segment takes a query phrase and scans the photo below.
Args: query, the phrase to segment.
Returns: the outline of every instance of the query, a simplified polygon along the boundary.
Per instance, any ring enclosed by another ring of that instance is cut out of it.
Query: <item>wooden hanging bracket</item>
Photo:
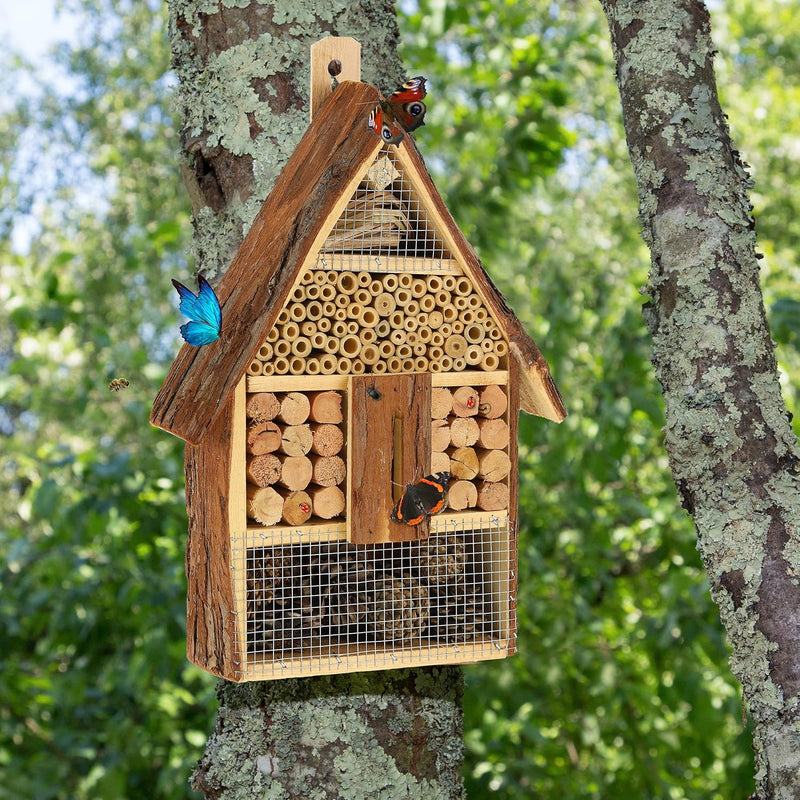
[[[331,93],[337,82],[346,81],[361,81],[360,67],[361,47],[358,41],[350,37],[326,37],[313,44],[310,49],[311,60],[310,115],[312,120]]]

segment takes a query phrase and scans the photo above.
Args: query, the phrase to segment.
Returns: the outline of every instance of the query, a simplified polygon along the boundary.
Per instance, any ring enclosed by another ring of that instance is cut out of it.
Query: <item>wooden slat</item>
[[[337,82],[350,81],[359,82],[361,78],[360,64],[361,54],[361,44],[351,37],[326,37],[311,45],[310,52],[311,71],[310,100],[310,114],[312,121],[332,92],[333,78],[328,69],[329,62],[337,59],[341,65],[341,72],[336,75]]]
[[[393,541],[408,541],[427,537],[429,533],[429,519],[414,527],[390,521],[391,510],[402,487],[393,488],[393,475],[399,475],[402,482],[414,482],[430,472],[431,384],[428,372],[408,375],[351,376],[349,390],[348,443],[348,504],[347,508],[348,538],[352,543],[365,544]],[[396,437],[397,426],[402,428]]]

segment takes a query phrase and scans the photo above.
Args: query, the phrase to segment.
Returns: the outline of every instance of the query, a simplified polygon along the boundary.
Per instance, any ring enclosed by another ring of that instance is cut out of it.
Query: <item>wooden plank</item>
[[[237,254],[215,290],[222,306],[222,328],[219,340],[199,348],[183,344],[153,404],[151,423],[197,445],[227,402],[269,332],[307,258],[318,249],[339,214],[382,144],[366,126],[366,109],[379,98],[377,90],[365,83],[343,82],[314,119],[254,221]]]
[[[187,445],[185,455],[186,493],[189,527],[186,556],[187,592],[187,658],[203,669],[221,677],[233,679],[242,656],[236,649],[237,632],[231,570],[230,522],[229,505],[230,478],[233,461],[233,414],[234,398],[231,397],[203,443],[198,446]]]
[[[331,96],[334,77],[329,70],[329,65],[334,59],[340,63],[340,71],[335,76],[337,82],[348,81],[360,82],[361,78],[360,64],[361,60],[361,44],[351,37],[334,37],[330,36],[322,39],[311,45],[310,52],[311,73],[310,96],[310,119],[314,118],[326,100]]]
[[[448,258],[437,259],[414,256],[398,256],[387,254],[378,256],[359,253],[335,252],[326,252],[319,255],[313,267],[319,269],[328,269],[336,271],[366,271],[379,274],[388,273],[440,274],[461,275],[463,270],[456,260]]]
[[[393,475],[398,475],[401,483],[417,481],[430,472],[431,384],[429,372],[409,375],[351,376],[349,384],[348,447],[348,476],[347,519],[349,540],[357,545],[393,541],[407,541],[425,538],[429,535],[429,519],[414,527],[390,521],[391,511],[404,486],[393,486]]]

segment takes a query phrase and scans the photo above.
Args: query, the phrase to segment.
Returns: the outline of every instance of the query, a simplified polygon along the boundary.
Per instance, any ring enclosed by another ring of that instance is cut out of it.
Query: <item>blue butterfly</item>
[[[221,311],[219,302],[212,288],[206,279],[200,275],[198,279],[199,290],[197,295],[173,278],[172,282],[179,294],[180,300],[179,308],[181,313],[191,320],[180,327],[181,334],[184,340],[191,345],[199,347],[219,339],[221,324]]]

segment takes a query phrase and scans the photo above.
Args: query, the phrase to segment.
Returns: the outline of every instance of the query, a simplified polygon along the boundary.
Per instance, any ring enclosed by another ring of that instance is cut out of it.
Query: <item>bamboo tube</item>
[[[444,322],[448,322],[453,323],[458,317],[458,310],[451,302],[441,307]]]
[[[357,277],[355,273],[348,271],[341,271],[335,284],[340,292],[346,295],[352,295],[357,289],[359,285]]]
[[[320,287],[313,283],[305,287],[306,298],[309,300],[318,300],[320,296]]]
[[[404,319],[403,327],[405,331],[415,331],[419,326],[418,322],[416,318],[412,316],[409,316]]]
[[[417,315],[417,320],[419,324],[419,327],[426,326],[427,324],[428,313],[421,310]]]
[[[434,310],[436,307],[435,298],[431,295],[425,295],[419,299],[420,309],[425,312],[428,313]]]
[[[369,286],[372,281],[372,276],[370,272],[361,270],[357,274],[357,282],[359,287],[362,288]]]
[[[281,331],[282,339],[287,340],[290,342],[300,335],[300,328],[296,321],[289,321],[283,325]]]
[[[307,298],[306,287],[301,282],[293,289],[290,296],[292,301],[297,302],[301,302]]]
[[[435,294],[435,301],[436,307],[441,308],[452,303],[452,298],[451,293],[442,289]]]
[[[304,456],[310,451],[314,437],[308,424],[300,424],[298,425],[288,425],[283,428],[281,440],[280,451],[288,456]]]
[[[361,358],[353,358],[351,365],[351,374],[356,375],[361,375],[366,372],[366,368],[364,363]]]
[[[477,415],[479,403],[479,397],[478,393],[473,387],[467,386],[460,386],[455,389],[453,393],[453,412],[456,416],[463,417],[469,417]]]
[[[402,360],[401,371],[404,372],[409,373],[414,371],[415,365],[414,360],[409,357]]]
[[[347,313],[346,308],[342,307],[336,307],[335,311],[333,315],[333,319],[337,321],[344,321],[347,317]]]
[[[300,325],[300,331],[301,335],[309,338],[313,336],[317,331],[317,326],[315,322],[309,320],[305,320]]]
[[[442,472],[449,472],[450,460],[449,455],[443,451],[433,451],[431,454],[431,473]]]
[[[341,428],[336,425],[324,423],[314,423],[311,427],[313,435],[313,440],[311,450],[315,454],[323,456],[333,456],[338,454],[341,450],[344,444],[344,436]]]
[[[398,357],[405,360],[410,358],[413,354],[411,347],[407,343],[403,343],[396,346],[395,353]]]
[[[313,284],[313,280],[314,270],[307,270],[300,276],[300,283],[307,286]]]
[[[341,338],[338,351],[340,354],[349,358],[355,358],[359,353],[363,344],[357,335],[349,334]]]
[[[435,275],[431,275],[424,278],[428,289],[431,293],[435,293],[440,290],[442,286],[442,282],[440,277]]]
[[[289,316],[288,309],[284,306],[278,314],[276,320],[276,324],[280,325],[284,324],[289,321]]]
[[[442,337],[444,341],[453,334],[452,324],[448,322],[449,323],[443,323],[439,328],[438,332]]]
[[[314,350],[319,350],[324,351],[326,342],[328,337],[323,333],[318,331],[312,335],[310,340]]]
[[[436,345],[432,345],[428,347],[427,356],[430,361],[438,361],[442,358],[443,352],[442,348]]]
[[[339,392],[331,390],[312,392],[308,394],[310,406],[309,418],[312,422],[332,424],[341,424],[343,420],[342,405],[342,396]]]
[[[505,480],[511,472],[511,461],[509,456],[503,449],[491,449],[479,452],[479,460],[478,477],[490,482],[496,482]],[[494,422],[497,420],[492,420],[489,422]]]
[[[259,487],[247,484],[247,516],[265,526],[272,526],[281,520],[284,498],[272,487]]]
[[[360,331],[359,336],[363,344],[374,343],[377,338],[374,328],[365,327]]]
[[[464,358],[459,357],[453,358],[452,369],[454,371],[463,371],[466,367],[466,363]]]
[[[336,357],[329,353],[326,353],[319,358],[320,365],[320,373],[324,375],[331,375],[336,372],[337,364],[338,363]]]
[[[313,272],[313,282],[318,285],[326,284],[328,279],[325,271],[318,270]]]
[[[427,345],[422,342],[417,342],[412,345],[412,350],[415,357],[422,357],[426,355],[427,351]]]
[[[471,417],[456,417],[450,424],[450,444],[457,448],[466,447],[470,447],[477,442],[480,434],[480,430],[477,421]]]
[[[335,311],[335,304],[323,303],[323,307],[322,309],[323,315],[317,322],[317,328],[319,332],[326,333],[331,330],[332,324],[331,317]],[[331,308],[327,309],[330,304]]]
[[[283,357],[280,357],[273,360],[272,364],[274,369],[274,374],[284,374],[288,373],[289,369],[289,362],[287,358]]]
[[[284,357],[288,356],[291,352],[291,342],[286,339],[281,339],[274,343],[273,347],[274,355],[277,357]]]
[[[257,358],[263,361],[268,361],[272,358],[273,354],[273,348],[271,344],[267,342],[264,342],[259,349],[257,353]]]
[[[307,362],[306,358],[298,356],[293,356],[289,358],[289,374],[294,375],[302,375],[306,372]]]
[[[402,360],[395,356],[393,356],[386,361],[387,371],[391,373],[398,373],[402,371]]]
[[[477,488],[473,482],[466,480],[455,480],[449,484],[447,495],[447,504],[450,509],[457,511],[473,508],[477,505],[477,499],[478,495]]]
[[[468,343],[473,344],[477,344],[485,339],[486,333],[484,329],[481,325],[474,323],[465,325],[463,332],[463,334]]]
[[[451,335],[445,340],[444,349],[445,353],[455,359],[461,357],[465,354],[467,347],[467,343],[463,336],[459,335]]]
[[[453,476],[459,479],[471,480],[476,477],[478,469],[478,457],[473,448],[469,447],[463,447],[457,449],[450,454],[450,471]]]
[[[439,361],[430,362],[429,360],[429,364],[428,368],[430,372],[434,373],[438,373],[442,371],[442,367]]]
[[[332,335],[337,338],[340,338],[346,335],[348,331],[347,326],[345,322],[341,320],[336,320],[332,326]]]
[[[373,328],[379,323],[379,315],[375,308],[369,307],[364,307],[358,318],[358,321],[361,326],[367,328]]]
[[[422,343],[426,344],[430,343],[432,334],[431,328],[426,325],[420,325],[417,329],[416,333],[418,341]]]
[[[439,328],[443,324],[444,320],[442,312],[439,310],[434,310],[429,312],[427,323],[428,327],[435,330]]]
[[[355,335],[359,334],[360,330],[359,326],[357,322],[353,320],[346,323],[347,330],[347,334],[351,335]]]
[[[375,327],[376,333],[379,338],[384,338],[388,337],[391,331],[391,325],[387,319],[381,319]]]
[[[467,309],[462,313],[460,318],[466,327],[467,326],[474,324],[474,313],[471,309]]]
[[[466,297],[460,295],[453,298],[453,304],[457,309],[463,313],[464,310],[468,308],[468,301]]]
[[[407,318],[412,317],[416,318],[420,310],[418,301],[412,299],[405,307],[405,313]],[[415,326],[418,324],[415,318]]]
[[[398,274],[398,286],[407,289],[409,289],[413,281],[413,277],[410,273],[404,272]]]
[[[494,351],[496,355],[501,356],[505,355],[508,351],[508,347],[505,341],[501,339],[498,339],[495,344]]]
[[[474,318],[476,322],[486,322],[488,315],[486,309],[479,307],[475,307],[473,311]]]
[[[346,476],[346,465],[343,459],[339,455],[329,456],[322,456],[314,455],[310,457],[313,469],[312,476],[312,482],[321,486],[332,486],[341,484],[344,480]]]
[[[470,281],[467,277],[463,276],[457,279],[455,285],[454,290],[457,295],[466,296],[473,292],[473,287]]]
[[[306,311],[306,317],[308,320],[315,321],[319,320],[323,314],[323,305],[320,301],[314,300],[308,302],[305,307]]]
[[[505,414],[507,407],[507,395],[501,386],[495,384],[491,384],[482,388],[479,393],[479,415],[484,418],[489,419],[495,419],[501,417]]]
[[[503,483],[495,483],[484,481],[477,485],[478,494],[477,507],[487,511],[500,510],[508,508],[509,500],[509,490],[507,485]]]
[[[266,337],[266,341],[269,343],[273,343],[277,341],[280,337],[280,333],[278,328],[275,326],[271,328]]]
[[[481,300],[479,296],[475,294],[471,294],[468,298],[468,308],[477,310],[481,305]]]
[[[449,356],[443,355],[439,360],[441,371],[448,372],[452,370],[452,360]]]
[[[480,343],[481,347],[484,352],[493,352],[494,348],[494,341],[488,338],[484,338]]]
[[[311,481],[313,470],[311,460],[305,455],[300,455],[296,456],[288,456],[283,459],[281,465],[281,472],[278,481],[279,484],[289,490],[297,490],[304,489]]]
[[[360,356],[361,360],[367,365],[374,365],[380,360],[381,356],[379,348],[373,344],[366,344],[361,348]]]
[[[383,276],[382,279],[384,290],[391,293],[398,287],[398,279],[396,274],[390,273]]]
[[[307,521],[311,516],[313,507],[311,499],[307,492],[300,490],[287,493],[283,499],[282,518],[288,525],[301,525]]]
[[[309,491],[314,515],[323,519],[330,519],[342,515],[345,509],[345,496],[341,489],[337,486],[321,487],[311,487]]]
[[[310,411],[310,403],[307,395],[300,392],[289,392],[282,396],[280,400],[281,408],[276,418],[288,425],[298,425],[304,423],[308,418]]]
[[[389,339],[393,344],[398,345],[405,343],[407,340],[407,335],[405,331],[400,329],[395,329],[390,333]]]
[[[326,336],[325,341],[323,348],[324,352],[330,354],[336,353],[338,351],[339,343],[339,339],[335,334]]]
[[[353,295],[355,303],[364,306],[371,304],[372,300],[372,296],[367,288],[362,288],[358,289],[354,295]]]
[[[433,347],[437,347],[441,349],[444,343],[445,339],[440,331],[434,331],[431,336],[430,345]]]
[[[251,419],[258,421],[272,420],[276,417],[280,410],[280,403],[273,392],[257,392],[248,394],[245,409],[246,416]]]
[[[467,365],[476,366],[480,364],[485,353],[479,345],[469,345],[464,356]]]
[[[299,335],[291,344],[292,353],[302,358],[310,355],[312,349],[312,345],[309,339]]]
[[[457,318],[452,324],[452,332],[458,334],[463,334],[464,326],[463,321]]]
[[[329,284],[337,285],[339,277],[341,273],[331,270],[327,270],[325,273],[326,279]]]
[[[340,356],[337,361],[337,372],[341,374],[348,374],[351,372],[352,364],[351,359],[344,356]]]
[[[373,305],[376,311],[381,317],[387,317],[395,311],[397,305],[393,294],[387,292],[383,292],[375,297]]]
[[[442,283],[443,289],[449,292],[453,292],[455,289],[457,280],[455,276],[451,275],[446,275],[442,277]]]
[[[246,371],[247,375],[253,376],[257,376],[262,374],[263,368],[263,362],[255,358],[248,366]]]
[[[369,289],[370,295],[375,298],[383,292],[383,285],[380,280],[375,279],[370,282]]]
[[[502,334],[500,330],[496,327],[491,327],[487,325],[488,333],[489,336],[492,340],[497,341],[502,339]]]
[[[270,362],[262,362],[262,375],[266,376],[275,374],[274,364]]]
[[[350,302],[350,296],[343,293],[336,296],[333,301],[338,308],[342,309],[346,309]]]
[[[387,372],[387,366],[385,361],[381,360],[372,365],[372,372],[375,374],[383,374]]]
[[[403,307],[407,305],[412,299],[410,291],[406,288],[402,287],[398,287],[394,293],[394,297],[397,305]]]
[[[387,340],[384,340],[379,343],[379,350],[383,359],[387,359],[393,356],[395,351],[395,346],[392,342]]]
[[[428,292],[428,287],[426,281],[420,278],[413,278],[411,282],[410,289],[413,298],[418,299],[427,294]]]
[[[425,372],[429,371],[429,363],[426,357],[420,356],[413,357],[414,368],[413,366],[414,371],[419,372]]]
[[[335,287],[329,284],[326,284],[320,287],[319,295],[320,299],[324,303],[328,302],[332,302],[337,295]]]
[[[320,372],[320,366],[319,359],[315,357],[310,357],[305,359],[305,370],[306,374],[311,375],[318,375]]]
[[[271,421],[259,421],[252,424],[247,428],[246,444],[248,452],[254,455],[261,455],[273,452],[279,449],[281,442],[281,431],[278,425]]]
[[[498,369],[500,365],[500,359],[493,353],[486,353],[483,358],[480,364],[480,368],[485,371],[493,371]]]
[[[247,459],[247,477],[249,481],[257,486],[264,487],[272,485],[279,479],[281,472],[281,463],[279,458],[273,454],[265,454],[252,457]]]

